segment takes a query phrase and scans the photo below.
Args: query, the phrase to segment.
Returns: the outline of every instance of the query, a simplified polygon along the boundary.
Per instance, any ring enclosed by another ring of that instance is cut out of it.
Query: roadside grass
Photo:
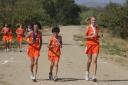
[[[3,81],[3,79],[4,75],[2,74],[0,74],[0,85],[12,85],[6,81]]]
[[[0,85],[11,85],[11,84],[5,81],[0,81]]]

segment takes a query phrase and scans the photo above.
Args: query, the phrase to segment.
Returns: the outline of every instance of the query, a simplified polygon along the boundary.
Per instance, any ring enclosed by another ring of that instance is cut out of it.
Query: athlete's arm
[[[18,32],[18,29],[16,29],[16,34],[20,34]]]
[[[25,36],[25,30],[23,28],[23,34],[22,34],[24,38]]]
[[[40,32],[41,36],[40,37],[40,50],[42,46],[42,32]]]
[[[4,34],[4,29],[2,27],[1,33]]]
[[[25,36],[25,39],[28,44],[32,44],[33,43],[28,41],[30,40],[26,40],[30,38],[31,34],[31,32],[27,32],[29,33]]]
[[[61,49],[63,44],[62,40],[62,36],[60,36],[60,39]]]
[[[52,42],[52,38],[50,38],[50,42],[48,44],[48,48],[53,48],[53,46],[51,46]]]
[[[10,27],[8,33],[11,33]]]

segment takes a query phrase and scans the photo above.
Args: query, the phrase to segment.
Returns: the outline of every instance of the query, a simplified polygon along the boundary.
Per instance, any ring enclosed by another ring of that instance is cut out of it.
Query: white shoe
[[[85,76],[85,80],[88,81],[89,81],[89,72],[86,72]]]
[[[34,80],[35,79],[36,79],[32,74],[30,77],[30,79]]]

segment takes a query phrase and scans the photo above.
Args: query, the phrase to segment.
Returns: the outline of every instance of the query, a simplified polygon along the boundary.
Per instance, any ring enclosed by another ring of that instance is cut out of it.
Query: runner
[[[3,40],[4,46],[6,53],[9,49],[9,39],[10,29],[7,23],[5,23],[3,28],[2,28],[1,32],[3,35]]]
[[[51,36],[49,45],[48,46],[49,50],[48,48],[48,58],[50,61],[51,62],[49,76],[49,80],[53,80],[54,79],[54,80],[55,82],[58,78],[57,74],[58,72],[58,65],[61,53],[62,43],[62,38],[59,34],[60,30],[58,27],[54,27],[52,30],[53,35]],[[54,78],[53,77],[53,69],[55,66],[55,74]]]
[[[24,32],[25,32],[23,27],[21,23],[20,25],[17,29],[16,31],[18,44],[18,47],[20,51],[21,52],[23,51],[21,50],[22,48],[22,40],[24,36]]]
[[[38,30],[41,29],[40,24],[38,23],[34,23],[32,27],[32,29],[28,34],[26,37],[26,41],[27,41],[29,45],[28,46],[28,51],[27,52],[31,62],[30,71],[31,69],[31,74],[30,78],[35,82],[36,82],[36,77],[38,69],[38,59],[40,55],[41,45],[42,47],[42,33]]]
[[[89,72],[90,68],[92,62],[93,68],[93,74],[92,81],[96,82],[97,81],[96,77],[97,65],[97,59],[99,52],[100,45],[99,44],[99,29],[97,25],[96,24],[96,18],[94,16],[90,18],[90,25],[88,22],[88,25],[86,29],[86,33],[84,34],[86,34],[85,39],[86,37],[86,45],[85,52],[87,55],[87,69],[85,79],[88,80],[89,80],[89,76],[90,70]]]

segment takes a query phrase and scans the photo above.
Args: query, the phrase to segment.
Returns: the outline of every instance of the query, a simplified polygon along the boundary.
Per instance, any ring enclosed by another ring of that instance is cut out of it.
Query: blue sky
[[[80,4],[84,4],[88,6],[96,6],[94,5],[98,6],[96,5],[101,6],[99,5],[103,6],[107,4],[111,1],[112,2],[121,4],[125,3],[125,0],[75,0],[76,2],[76,3]]]

